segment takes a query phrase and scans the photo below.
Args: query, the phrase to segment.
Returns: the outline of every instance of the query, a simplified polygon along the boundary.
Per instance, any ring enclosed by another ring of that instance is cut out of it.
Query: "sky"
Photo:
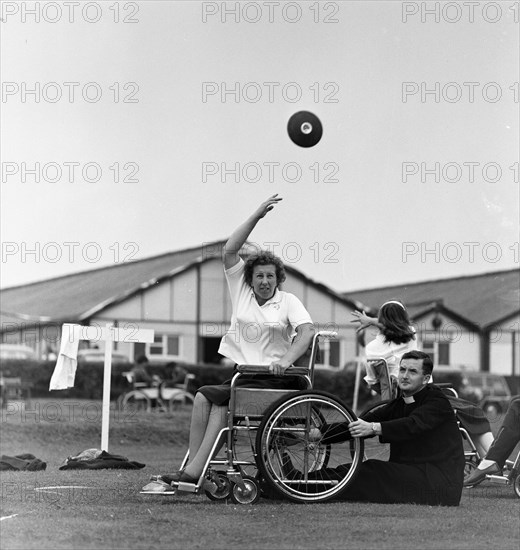
[[[106,2],[3,2],[0,26],[1,66],[1,287],[7,287],[139,259],[225,238],[269,196],[278,193],[284,200],[255,227],[249,240],[275,252],[288,264],[339,292],[519,268],[519,7],[512,1],[489,3],[366,1],[350,2],[178,2],[174,1]],[[292,142],[287,133],[288,119],[298,111],[311,111],[321,120],[324,135],[316,146],[303,149]]]

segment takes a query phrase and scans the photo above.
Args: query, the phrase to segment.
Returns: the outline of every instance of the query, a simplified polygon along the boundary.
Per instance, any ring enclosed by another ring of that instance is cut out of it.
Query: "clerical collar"
[[[411,396],[403,396],[403,399],[406,404],[410,404],[415,402],[413,395]]]

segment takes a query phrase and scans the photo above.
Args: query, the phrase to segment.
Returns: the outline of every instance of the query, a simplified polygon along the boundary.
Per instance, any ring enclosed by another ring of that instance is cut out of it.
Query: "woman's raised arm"
[[[225,269],[229,269],[238,263],[239,259],[239,252],[259,220],[265,216],[282,198],[275,194],[262,203],[248,219],[233,231],[225,245],[223,251],[223,261]]]

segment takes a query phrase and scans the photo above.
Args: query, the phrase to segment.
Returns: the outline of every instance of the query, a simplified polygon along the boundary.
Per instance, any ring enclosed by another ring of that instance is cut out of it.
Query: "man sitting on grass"
[[[367,460],[360,465],[357,475],[340,496],[342,500],[384,503],[407,503],[454,506],[459,505],[462,492],[465,462],[462,441],[453,410],[447,398],[441,390],[434,385],[428,383],[433,367],[430,356],[420,351],[411,351],[404,354],[401,360],[398,373],[398,383],[403,394],[379,409],[368,413],[362,418],[348,424],[334,424],[323,426],[320,434],[321,444],[343,441],[353,438],[379,436],[382,443],[390,443],[390,461]],[[308,476],[318,479],[343,479],[345,469],[351,465],[341,465],[337,467],[319,470]]]

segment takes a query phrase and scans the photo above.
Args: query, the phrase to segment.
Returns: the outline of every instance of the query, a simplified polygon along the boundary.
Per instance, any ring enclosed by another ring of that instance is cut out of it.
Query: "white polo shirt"
[[[218,352],[238,364],[268,364],[283,357],[289,348],[297,326],[307,323],[312,323],[311,317],[299,299],[292,294],[277,289],[271,299],[261,306],[257,302],[252,288],[246,284],[244,277],[244,262],[241,258],[236,265],[225,271],[225,275],[228,283],[233,310],[230,327],[222,339]]]

